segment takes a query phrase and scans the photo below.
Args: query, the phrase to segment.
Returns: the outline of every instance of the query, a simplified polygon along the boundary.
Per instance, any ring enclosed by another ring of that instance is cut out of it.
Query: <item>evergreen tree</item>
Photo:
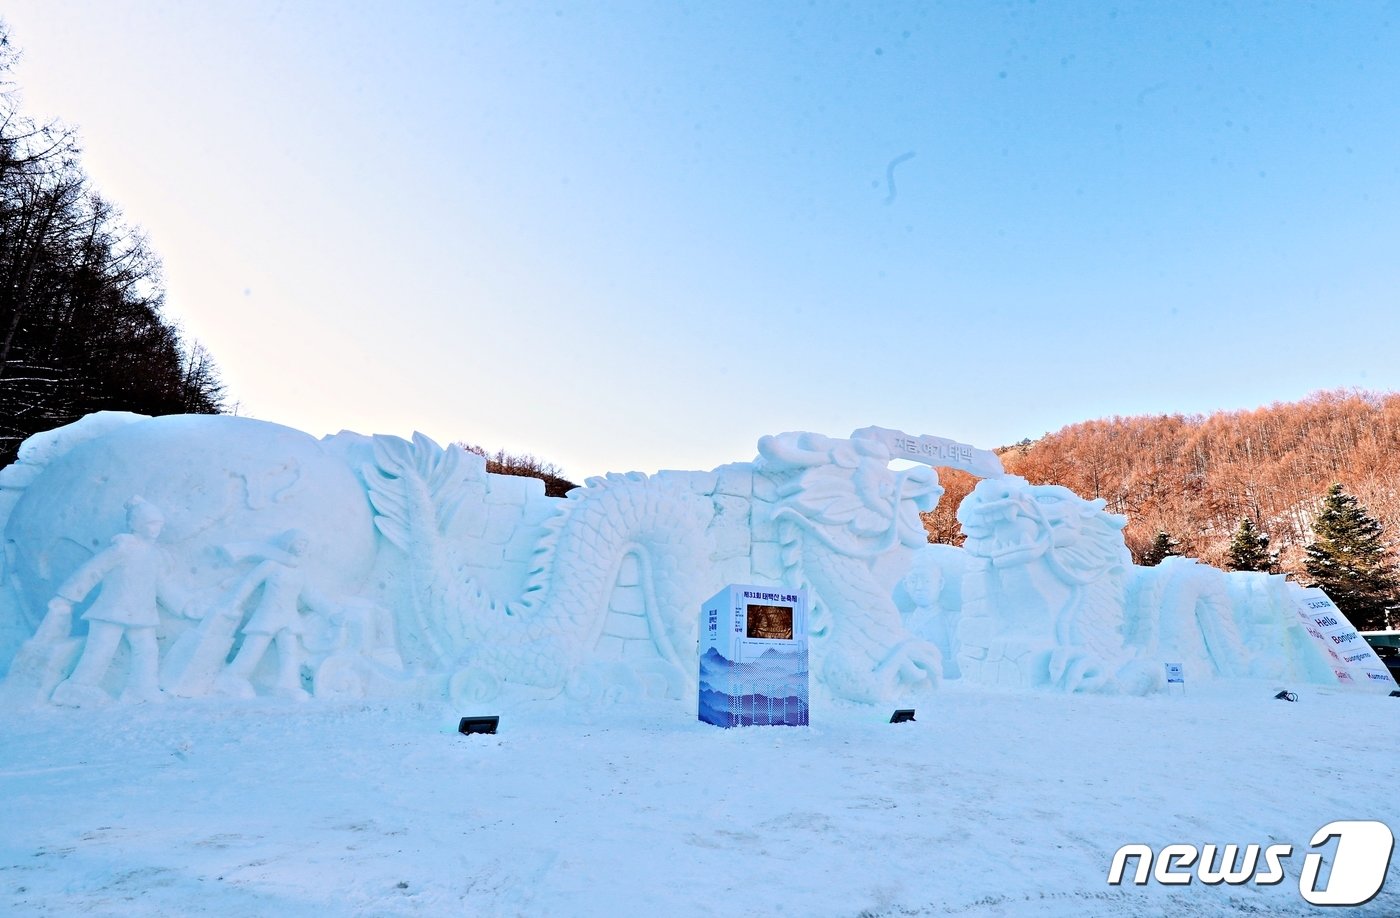
[[[1355,626],[1362,630],[1381,630],[1387,627],[1389,615],[1400,608],[1400,584],[1389,547],[1382,539],[1382,527],[1352,495],[1347,494],[1338,482],[1331,486],[1312,525],[1314,541],[1306,547],[1304,566],[1316,586],[1321,587]]]
[[[1242,518],[1229,547],[1226,568],[1235,571],[1251,571],[1272,572],[1278,559],[1269,550],[1270,539],[1268,535],[1258,531],[1248,517]]]
[[[1180,555],[1180,543],[1164,531],[1159,531],[1151,545],[1144,553],[1141,560],[1141,566],[1155,566],[1159,564],[1167,557]]]

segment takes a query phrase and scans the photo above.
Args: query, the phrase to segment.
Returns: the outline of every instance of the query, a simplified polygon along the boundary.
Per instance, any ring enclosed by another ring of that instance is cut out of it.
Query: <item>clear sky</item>
[[[843,436],[870,423],[995,447],[1093,417],[1251,408],[1329,387],[1400,388],[1400,3],[1197,2],[719,3],[86,2],[6,0],[3,16],[23,57],[15,73],[29,115],[59,117],[81,129],[88,174],[148,235],[165,262],[169,316],[211,350],[241,413],[323,434],[341,429],[462,439],[551,459],[576,479],[608,471],[702,468],[753,457],[759,435],[797,429]]]

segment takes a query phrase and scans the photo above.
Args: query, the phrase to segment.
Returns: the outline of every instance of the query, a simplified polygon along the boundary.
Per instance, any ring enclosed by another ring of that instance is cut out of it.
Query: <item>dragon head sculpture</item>
[[[933,508],[943,492],[933,469],[922,467],[896,472],[889,469],[890,455],[885,445],[869,440],[841,440],[810,433],[795,432],[763,437],[759,442],[759,470],[785,478],[779,489],[779,513],[799,520],[847,554],[866,557],[900,544],[913,548],[928,541],[919,513]]]
[[[1059,485],[1033,485],[1018,476],[981,480],[959,507],[956,515],[966,536],[965,550],[1001,569],[1043,560],[1066,582],[1082,585],[1099,579],[1117,569],[1125,573],[1132,561],[1121,534],[1127,520],[1121,515],[1106,513],[1103,499],[1090,501]]]

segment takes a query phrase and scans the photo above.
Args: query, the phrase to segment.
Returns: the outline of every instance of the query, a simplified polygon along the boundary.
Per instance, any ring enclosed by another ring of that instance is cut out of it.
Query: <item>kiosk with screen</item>
[[[807,591],[751,585],[730,585],[702,605],[700,626],[698,719],[722,727],[765,725],[808,725],[808,694]]]

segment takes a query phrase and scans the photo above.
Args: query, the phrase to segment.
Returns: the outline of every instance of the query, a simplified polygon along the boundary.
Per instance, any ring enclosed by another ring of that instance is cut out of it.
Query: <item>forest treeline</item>
[[[502,449],[492,452],[483,447],[459,440],[458,446],[485,459],[487,473],[538,478],[544,482],[546,496],[562,498],[579,485],[563,477],[563,470],[554,463],[539,459],[531,454],[511,454]]]
[[[1088,498],[1103,498],[1108,511],[1128,516],[1125,538],[1137,562],[1143,561],[1160,532],[1179,543],[1179,552],[1224,567],[1231,541],[1244,518],[1269,538],[1283,572],[1303,574],[1304,548],[1313,539],[1312,523],[1331,484],[1339,483],[1381,522],[1390,541],[1400,532],[1400,393],[1336,390],[1316,393],[1297,403],[1278,403],[1254,410],[1195,415],[1120,417],[1076,423],[1041,438],[998,450],[1007,471],[1035,483],[1061,484]],[[925,519],[933,541],[960,543],[954,511],[976,480],[957,471],[939,470],[946,492],[939,508]]]
[[[124,221],[118,210],[95,190],[80,164],[78,136],[59,122],[39,122],[25,115],[9,75],[15,56],[4,24],[0,22],[0,466],[13,460],[20,442],[29,435],[74,421],[95,410],[118,409],[153,415],[177,413],[216,413],[222,409],[222,385],[210,355],[199,345],[184,341],[178,329],[161,315],[165,295],[159,261],[141,232]]]

